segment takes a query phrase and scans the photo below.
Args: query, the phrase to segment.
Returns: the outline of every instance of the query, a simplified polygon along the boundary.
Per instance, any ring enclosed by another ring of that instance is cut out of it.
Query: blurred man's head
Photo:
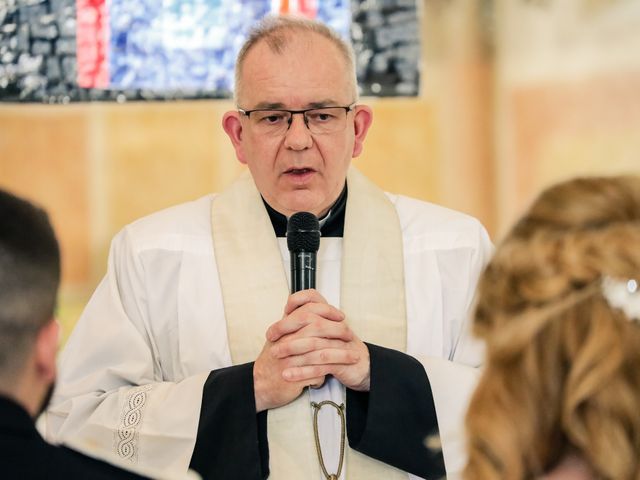
[[[58,327],[53,318],[60,276],[60,257],[58,243],[46,213],[28,202],[0,189],[0,393],[17,401],[35,417],[41,410],[55,378],[55,358],[57,347]]]
[[[369,107],[357,104],[357,93],[353,55],[350,46],[325,25],[305,19],[285,17],[267,18],[254,29],[239,55],[236,67],[236,101],[238,110],[225,113],[223,127],[233,143],[238,160],[248,166],[259,191],[270,206],[287,216],[299,211],[308,211],[320,216],[329,210],[344,188],[347,170],[352,158],[360,154],[373,115]]]

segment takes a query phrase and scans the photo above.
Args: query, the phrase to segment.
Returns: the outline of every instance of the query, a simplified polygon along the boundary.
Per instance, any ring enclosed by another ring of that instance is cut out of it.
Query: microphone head
[[[307,212],[299,212],[294,214],[288,219],[287,228],[287,244],[290,252],[317,252],[320,244],[320,230],[318,218],[314,214]]]

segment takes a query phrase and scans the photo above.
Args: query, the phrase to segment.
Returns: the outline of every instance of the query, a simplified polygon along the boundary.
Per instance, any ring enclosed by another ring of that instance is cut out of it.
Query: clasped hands
[[[327,375],[332,375],[348,388],[359,391],[369,391],[370,367],[368,347],[353,333],[346,321],[344,313],[329,304],[316,290],[311,289],[297,292],[289,296],[282,319],[271,325],[266,333],[266,342],[261,353],[255,361],[253,373],[256,408],[257,412],[286,405],[297,398],[306,386],[317,387],[322,386]]]

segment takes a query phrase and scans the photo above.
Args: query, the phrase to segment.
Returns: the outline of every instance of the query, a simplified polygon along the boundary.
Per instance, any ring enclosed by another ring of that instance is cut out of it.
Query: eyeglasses
[[[262,109],[246,110],[238,108],[239,112],[247,116],[250,122],[251,127],[257,134],[275,136],[284,134],[291,126],[294,114],[302,114],[306,126],[312,134],[320,135],[333,133],[343,130],[346,126],[346,120],[348,113],[353,110],[355,103],[348,106],[333,106],[300,110],[274,109]]]

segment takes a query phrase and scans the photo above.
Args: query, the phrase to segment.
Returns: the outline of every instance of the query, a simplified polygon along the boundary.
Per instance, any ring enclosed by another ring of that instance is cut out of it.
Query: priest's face
[[[309,129],[302,114],[291,115],[291,123],[287,124],[287,114],[254,112],[247,115],[236,111],[226,112],[222,125],[232,141],[239,161],[247,164],[259,191],[270,206],[287,216],[299,211],[308,211],[320,216],[327,212],[342,191],[351,159],[359,154],[373,115],[368,107],[358,105],[349,110],[339,109],[309,113],[306,118]],[[237,96],[239,108],[246,111],[257,109],[278,109],[299,110],[321,107],[345,107],[354,105],[355,90],[343,56],[331,41],[315,33],[304,33],[296,31],[281,52],[274,53],[263,39],[249,50],[243,64]],[[336,115],[339,128],[322,131],[322,123],[327,120],[326,112]],[[279,122],[282,128],[274,128]]]

